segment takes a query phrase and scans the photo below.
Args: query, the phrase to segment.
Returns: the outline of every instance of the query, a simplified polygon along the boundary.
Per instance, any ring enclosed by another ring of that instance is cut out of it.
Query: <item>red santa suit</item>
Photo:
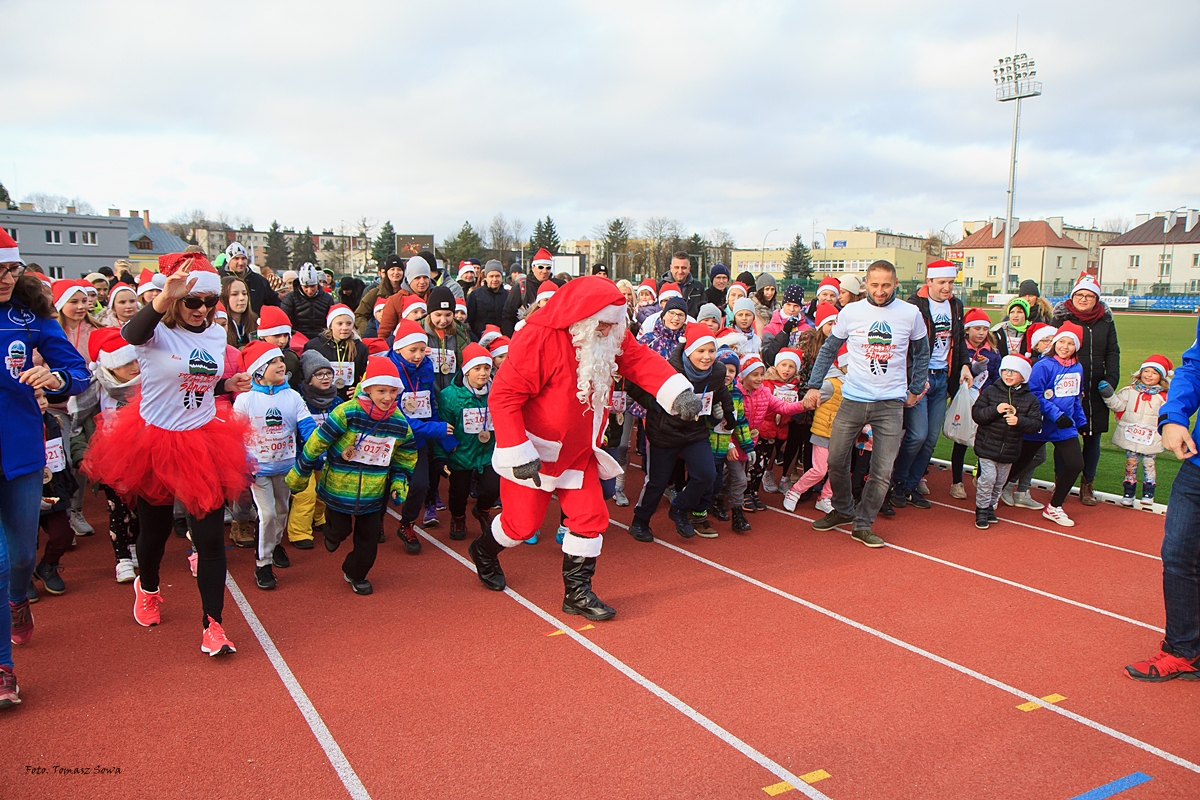
[[[507,358],[495,377],[489,398],[489,410],[494,420],[496,443],[492,463],[501,480],[502,513],[492,521],[492,536],[507,548],[522,543],[541,528],[552,492],[556,492],[571,532],[564,539],[562,550],[568,555],[593,558],[599,554],[609,517],[599,480],[612,478],[623,472],[618,463],[601,448],[601,438],[607,424],[609,408],[594,409],[579,399],[577,352],[569,326],[589,318],[625,326],[627,305],[619,289],[604,277],[578,277],[556,291],[547,304],[530,317],[520,334],[513,339]],[[668,410],[681,393],[692,390],[689,381],[627,331],[616,363],[621,376],[654,394],[658,402]],[[532,479],[515,479],[513,469],[540,458],[539,485]]]

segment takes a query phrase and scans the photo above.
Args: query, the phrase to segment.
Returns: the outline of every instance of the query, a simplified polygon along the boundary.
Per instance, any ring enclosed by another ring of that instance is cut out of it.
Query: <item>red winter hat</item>
[[[369,355],[372,356],[382,353],[387,353],[388,347],[386,340],[381,338],[372,337],[370,338],[363,338],[362,342],[367,349]]]
[[[489,347],[489,351],[493,359],[501,355],[506,355],[509,349],[510,339],[504,336],[500,336],[491,341]]]
[[[420,324],[414,320],[404,319],[400,323],[394,335],[393,350],[398,351],[417,342],[428,344],[428,336]]]
[[[1149,357],[1141,364],[1138,371],[1139,373],[1146,368],[1152,368],[1159,372],[1163,378],[1170,378],[1173,374],[1173,364],[1170,359],[1164,356],[1156,354]]]
[[[1098,299],[1101,295],[1100,287],[1094,275],[1085,271],[1080,274],[1071,291],[1072,295],[1080,291],[1088,291],[1096,295]]]
[[[626,304],[625,297],[613,282],[602,276],[583,276],[570,281],[556,291],[554,300],[535,314],[527,318],[528,325],[552,329],[566,330],[574,323],[593,318],[600,322],[615,324],[623,323],[626,319]]]
[[[838,310],[833,304],[826,302],[819,302],[815,311],[815,327],[819,329],[832,318],[836,320],[838,314]]]
[[[1026,331],[1026,333],[1031,351],[1043,339],[1048,336],[1052,336],[1056,333],[1056,329],[1045,323],[1037,322],[1029,325]]]
[[[1083,331],[1082,327],[1074,323],[1067,321],[1062,324],[1058,329],[1053,338],[1052,343],[1064,338],[1071,338],[1074,342],[1076,350],[1080,348],[1083,335]]]
[[[837,365],[839,369],[843,369],[849,364],[849,356],[847,344],[843,344],[839,350],[837,356]]]
[[[456,313],[458,310],[467,311],[467,303],[465,298],[456,297],[455,308]]]
[[[289,335],[293,333],[290,321],[281,307],[268,305],[261,308],[257,324],[257,335],[260,337],[285,334]]]
[[[492,356],[484,347],[476,343],[470,343],[463,349],[462,356],[463,363],[462,372],[464,376],[468,371],[474,367],[485,364],[490,367],[492,366]]]
[[[378,309],[381,307],[386,305],[388,298],[384,297],[377,297],[373,309]]]
[[[137,293],[140,298],[143,293],[149,290],[161,289],[161,287],[155,284],[153,280],[156,274],[154,271],[148,268],[143,268],[138,277],[138,282]]]
[[[261,340],[254,340],[242,348],[239,359],[241,371],[248,373],[253,377],[257,372],[268,364],[272,359],[284,357],[282,351],[277,347]]]
[[[535,255],[532,261],[532,266],[553,266],[553,255],[545,248],[540,248]]]
[[[927,265],[925,272],[927,279],[950,278],[956,278],[958,274],[958,270],[957,265],[953,262],[944,259],[935,261]]]
[[[367,359],[367,366],[359,386],[360,389],[365,389],[371,386],[388,386],[403,390],[403,385],[397,368],[390,358],[383,356],[374,356]]]
[[[119,329],[114,327],[96,329],[90,336],[88,343],[88,352],[91,362],[97,362],[103,367],[111,370],[128,364],[136,360],[136,349],[122,337]]]
[[[801,369],[803,357],[801,352],[792,348],[783,348],[776,355],[774,363],[777,367],[783,361],[791,361],[797,369]]]
[[[991,322],[989,317],[983,309],[979,308],[972,308],[967,310],[964,316],[964,328],[967,328],[979,326],[987,328],[991,328]]]
[[[740,281],[736,281],[730,285],[727,290],[727,294],[728,296],[728,291],[734,288],[740,288],[745,296],[749,296],[749,291],[747,285]]]
[[[219,295],[221,291],[221,279],[215,268],[202,253],[190,252],[168,254],[158,257],[159,273],[164,281],[158,288],[165,284],[165,279],[186,265],[189,269],[191,278],[196,280],[188,294],[210,294]]]
[[[707,325],[703,323],[688,323],[685,328],[684,349],[683,351],[685,356],[689,356],[698,348],[706,344],[713,344],[715,348],[716,341],[711,331]]]
[[[117,294],[122,291],[128,291],[132,293],[136,293],[135,288],[129,284],[119,281],[113,285],[110,291],[108,305],[110,309],[113,305],[113,301]]]
[[[836,297],[840,292],[840,281],[832,276],[828,276],[819,283],[817,290],[817,294],[819,295],[821,291],[828,288],[832,290]]]
[[[671,282],[665,282],[662,286],[657,297],[658,300],[664,300],[673,297],[682,297],[681,291],[677,283]]]
[[[61,312],[66,303],[77,293],[86,296],[88,289],[94,288],[84,280],[63,279],[55,281],[51,285],[55,309]]]
[[[327,313],[326,322],[327,328],[331,326],[333,321],[340,316],[345,316],[349,318],[353,324],[354,320],[354,312],[347,305],[338,303],[333,305]]]
[[[486,348],[495,340],[502,337],[502,333],[500,328],[493,324],[486,324],[484,330],[479,340],[479,344]]]
[[[644,290],[650,292],[652,298],[657,299],[657,288],[655,282],[652,278],[647,278],[638,285],[637,292],[639,293]]]
[[[765,366],[761,358],[756,354],[752,354],[741,361],[741,368],[738,374],[739,378],[743,378],[757,369],[765,369]]]
[[[5,229],[0,228],[0,263],[24,263],[20,257],[19,250],[17,243]]]
[[[406,317],[407,314],[418,308],[423,311],[427,312],[428,307],[425,301],[417,295],[408,295],[402,301],[402,317]]]
[[[228,319],[228,312],[222,302],[218,302],[216,308],[215,319]]]

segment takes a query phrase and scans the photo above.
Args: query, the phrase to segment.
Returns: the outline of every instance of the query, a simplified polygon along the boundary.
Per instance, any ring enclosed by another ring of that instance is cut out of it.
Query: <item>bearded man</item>
[[[627,331],[625,298],[614,283],[596,275],[568,281],[527,323],[515,337],[489,392],[489,410],[494,422],[496,442],[492,465],[501,478],[502,512],[486,526],[468,548],[482,583],[491,590],[502,591],[507,584],[498,557],[503,548],[521,545],[542,527],[551,495],[556,492],[570,531],[563,539],[564,612],[596,620],[610,619],[616,613],[592,591],[592,579],[608,521],[608,511],[599,481],[620,475],[622,467],[600,447],[608,416],[614,377],[618,374],[649,392],[665,410],[690,420],[698,417],[702,405],[687,379]]]

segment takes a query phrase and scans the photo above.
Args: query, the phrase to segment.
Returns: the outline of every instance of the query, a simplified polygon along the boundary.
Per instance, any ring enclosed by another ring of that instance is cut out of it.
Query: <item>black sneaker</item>
[[[59,573],[59,566],[39,562],[35,568],[33,577],[37,580],[41,581],[46,591],[54,595],[61,595],[66,591],[66,587]]]
[[[178,517],[173,519],[172,527],[175,535],[180,538],[187,538],[188,532],[188,526],[186,518],[180,518]]]
[[[907,495],[897,487],[893,487],[890,493],[890,503],[895,508],[903,508],[907,506]]]
[[[449,534],[450,539],[458,541],[466,540],[466,517],[464,515],[459,517],[452,516]]]
[[[272,563],[274,567],[284,569],[291,566],[289,557],[282,545],[277,545],[274,549],[272,555]]]
[[[891,518],[896,516],[896,512],[889,499],[885,498],[880,509],[879,514],[885,517]]]
[[[835,509],[819,519],[815,520],[812,524],[813,529],[819,531],[826,531],[831,530],[841,525],[852,523],[855,521],[855,517],[851,515],[846,515],[839,512]]]
[[[696,532],[687,518],[685,514],[681,512],[672,503],[668,514],[669,518],[675,523],[676,529],[680,536],[686,539],[690,539],[696,535]]]
[[[635,518],[629,528],[630,533],[636,541],[643,542],[654,542],[654,535],[650,528],[648,523]]]
[[[928,509],[932,507],[932,503],[926,498],[915,490],[907,493],[907,504],[919,509]]]
[[[256,568],[255,573],[255,579],[257,587],[264,590],[270,590],[276,588],[277,582],[271,564],[267,564]]]
[[[403,541],[406,553],[415,555],[421,552],[422,546],[421,542],[414,529],[412,522],[403,522],[402,520],[398,530],[398,537]]]
[[[751,493],[751,497],[754,503],[756,511],[764,511],[768,509],[768,506],[760,500],[757,490],[756,492]]]
[[[373,588],[370,582],[365,578],[361,580],[354,580],[344,573],[343,575],[344,579],[351,587],[354,593],[358,595],[369,595],[373,593]]]
[[[386,543],[387,539],[386,533],[381,525],[381,529],[378,538],[378,543],[382,544]],[[326,541],[328,542],[328,538]]]
[[[325,549],[329,552],[335,552],[341,543],[333,540],[326,535],[323,538]],[[383,539],[382,534],[381,536],[381,542]]]
[[[314,538],[308,538],[304,539],[300,539],[290,542],[295,549],[302,550],[310,550],[314,548]]]
[[[978,529],[985,530],[989,528],[988,510],[986,509],[977,508],[975,514],[975,527]]]
[[[987,515],[987,519],[990,524],[994,524],[1000,521],[996,514],[994,509],[990,508],[986,510]]]

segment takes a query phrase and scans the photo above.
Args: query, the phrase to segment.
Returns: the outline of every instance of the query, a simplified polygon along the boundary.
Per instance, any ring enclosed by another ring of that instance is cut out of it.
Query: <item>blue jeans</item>
[[[1164,525],[1164,538],[1161,550],[1163,565],[1163,585],[1166,616],[1166,644],[1175,655],[1189,659],[1200,655],[1200,468],[1189,461],[1183,463],[1173,483]]]
[[[35,564],[42,482],[41,470],[9,479],[0,474],[0,589],[7,583],[7,595],[11,603],[25,600]],[[11,617],[0,612],[0,665],[13,667],[11,639]]]
[[[943,426],[947,409],[947,371],[929,371],[929,387],[924,397],[913,407],[904,409],[904,438],[896,458],[892,476],[893,486],[905,492],[913,492],[927,468]]]

